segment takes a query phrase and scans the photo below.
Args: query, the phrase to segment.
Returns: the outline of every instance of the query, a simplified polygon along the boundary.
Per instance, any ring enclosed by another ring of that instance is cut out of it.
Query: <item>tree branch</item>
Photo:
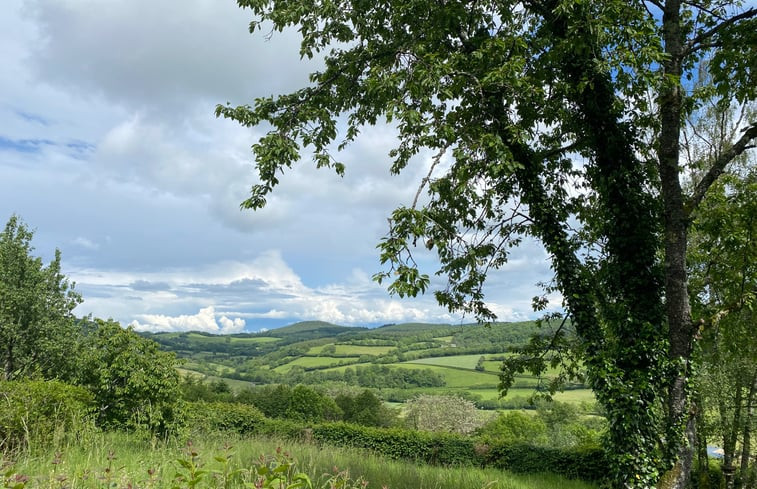
[[[724,29],[742,20],[757,16],[757,8],[750,8],[750,9],[740,14],[730,18],[724,21],[712,28],[700,34],[692,39],[687,43],[683,53],[684,57],[701,48],[712,44],[713,43],[701,44],[701,43],[717,34]]]
[[[696,187],[685,208],[686,215],[690,216],[693,211],[699,206],[707,191],[711,186],[723,172],[726,166],[736,157],[743,153],[746,149],[750,147],[748,144],[757,137],[757,122],[754,122],[747,128],[739,139],[732,147],[720,154],[711,167]]]

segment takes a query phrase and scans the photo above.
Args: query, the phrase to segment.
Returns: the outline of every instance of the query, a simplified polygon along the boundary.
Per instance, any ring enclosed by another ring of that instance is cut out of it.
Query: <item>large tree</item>
[[[757,135],[757,121],[743,121],[732,145],[707,167],[690,194],[683,192],[680,140],[686,117],[706,97],[753,101],[757,87],[757,11],[738,2],[662,0],[545,0],[539,1],[471,0],[238,0],[256,16],[250,29],[298,27],[303,57],[323,53],[324,70],[311,74],[311,85],[290,94],[257,99],[253,106],[217,106],[217,114],[250,126],[266,124],[272,129],[253,146],[259,178],[243,208],[261,208],[278,182],[280,171],[290,167],[309,149],[316,164],[344,172],[346,166],[331,156],[372,125],[388,123],[397,130],[397,146],[390,151],[391,171],[398,174],[423,150],[433,155],[428,175],[420,184],[429,196],[393,212],[389,233],[381,245],[381,259],[389,268],[375,278],[390,281],[389,290],[404,296],[425,291],[430,281],[412,258],[417,241],[436,251],[448,286],[435,294],[441,304],[488,321],[495,317],[485,301],[484,286],[488,272],[507,263],[509,249],[527,235],[538,238],[551,256],[555,289],[561,292],[591,387],[609,415],[608,445],[615,487],[651,487],[677,461],[670,477],[674,487],[686,485],[691,457],[683,438],[689,415],[688,377],[697,327],[691,316],[686,265],[688,225],[703,197],[735,156],[745,151]],[[561,329],[551,345],[562,349],[567,337]],[[704,72],[711,81],[705,87],[696,83]]]
[[[698,439],[701,459],[706,451],[707,436],[718,435],[715,439],[724,451],[723,469],[727,488],[746,486],[749,475],[749,463],[755,452],[751,441],[757,405],[757,336],[755,310],[757,295],[757,166],[754,159],[740,158],[729,174],[722,176],[712,187],[698,210],[690,235],[689,265],[693,313],[702,323],[702,337],[697,348],[699,367],[697,386]],[[695,159],[712,159],[722,149],[718,139],[731,131],[722,129],[732,125],[750,111],[714,106],[710,116],[691,133],[684,148]],[[739,468],[734,464],[740,456]]]
[[[61,272],[61,253],[56,249],[53,260],[45,267],[41,258],[32,255],[34,249],[31,244],[33,233],[17,216],[12,215],[0,235],[0,361],[2,365],[2,378],[8,380],[33,376],[68,379],[72,374],[73,363],[71,353],[76,337],[75,318],[72,311],[81,301],[80,296],[73,290],[73,286]]]

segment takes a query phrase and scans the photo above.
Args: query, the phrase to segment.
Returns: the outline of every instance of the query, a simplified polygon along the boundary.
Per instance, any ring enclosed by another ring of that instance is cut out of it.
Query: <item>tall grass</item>
[[[202,473],[197,488],[243,488],[253,480],[254,474],[247,470],[260,463],[261,458],[283,451],[296,461],[298,471],[308,474],[317,488],[335,474],[347,471],[353,480],[364,478],[369,488],[410,489],[544,489],[556,487],[563,489],[593,489],[594,485],[549,474],[519,475],[493,469],[481,469],[470,467],[449,468],[433,467],[384,459],[363,451],[325,447],[272,440],[242,438],[216,435],[193,440],[190,445],[177,441],[161,442],[118,433],[103,433],[93,438],[88,446],[69,446],[63,450],[55,449],[23,454],[12,463],[13,477],[21,477],[27,488],[41,487],[63,489],[121,487],[151,487],[157,489],[191,486],[187,483],[187,463]],[[184,482],[177,482],[176,474],[184,474]]]

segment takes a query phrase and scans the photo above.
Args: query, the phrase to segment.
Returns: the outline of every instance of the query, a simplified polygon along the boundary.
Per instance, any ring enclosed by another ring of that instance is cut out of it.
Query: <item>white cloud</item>
[[[192,315],[186,315],[172,316],[152,314],[146,314],[140,315],[138,320],[136,319],[129,323],[136,331],[197,331],[210,333],[223,334],[237,333],[243,331],[246,322],[240,318],[229,319],[225,316],[221,316],[216,322],[216,312],[214,306],[209,306],[199,310],[198,314]]]
[[[6,0],[0,22],[0,51],[9,69],[0,72],[0,164],[0,208],[18,213],[36,230],[35,246],[44,256],[61,247],[64,268],[86,300],[76,311],[138,324],[144,327],[193,328],[210,331],[257,330],[300,320],[317,319],[359,325],[407,321],[457,321],[436,303],[431,295],[408,300],[387,297],[386,290],[369,279],[379,268],[375,245],[387,230],[386,217],[396,205],[410,204],[428,168],[429,155],[420,154],[400,177],[390,176],[387,153],[396,141],[394,128],[384,124],[364,129],[360,138],[338,157],[348,166],[345,178],[314,168],[307,158],[283,176],[267,207],[256,213],[238,210],[255,179],[250,147],[261,133],[213,116],[216,102],[248,103],[260,96],[290,91],[307,83],[307,75],[320,61],[298,62],[296,31],[286,31],[267,41],[261,33],[251,36],[246,29],[251,15],[231,2],[212,0]],[[534,282],[550,277],[542,249],[527,243],[502,273],[491,273],[486,291],[505,315],[529,314]],[[436,270],[434,259],[421,251],[419,258],[430,275]],[[441,279],[432,276],[433,285],[443,286]]]
[[[84,237],[78,237],[72,241],[73,244],[92,250],[97,250],[101,247],[98,244],[91,240]]]

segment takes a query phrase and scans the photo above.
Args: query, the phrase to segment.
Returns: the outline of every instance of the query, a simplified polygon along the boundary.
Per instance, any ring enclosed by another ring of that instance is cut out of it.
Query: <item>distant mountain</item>
[[[277,337],[281,338],[294,335],[303,338],[313,339],[323,337],[336,336],[343,333],[367,331],[369,328],[361,327],[352,327],[337,325],[332,323],[321,321],[305,321],[278,328],[257,334],[260,336]]]
[[[451,327],[452,325],[448,324],[430,323],[401,323],[397,324],[390,324],[381,326],[375,329],[378,332],[384,332],[388,331],[395,332],[414,332],[433,331]]]

